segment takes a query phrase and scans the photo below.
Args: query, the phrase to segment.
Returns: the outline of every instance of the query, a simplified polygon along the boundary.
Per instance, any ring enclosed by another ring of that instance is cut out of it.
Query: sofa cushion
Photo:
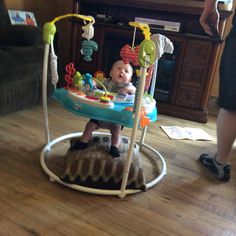
[[[1,57],[0,70],[1,74],[0,79],[0,84],[6,81],[10,81],[19,80],[19,77],[26,76],[30,77],[31,76],[37,73],[41,73],[42,69],[43,53],[43,45],[35,45],[37,46],[20,47],[16,47],[0,46],[0,59]]]
[[[3,26],[7,24],[8,23],[9,23],[8,13],[6,8],[5,5],[4,1],[2,0],[0,0],[0,26]]]
[[[0,45],[5,46],[31,46],[37,44],[42,43],[42,32],[41,28],[32,26],[18,25],[14,25],[12,26],[0,26]]]
[[[40,99],[40,85],[41,87],[40,79],[40,75],[38,74],[31,74],[33,75],[29,76],[20,75],[22,76],[17,76],[17,80],[13,81],[6,81],[2,83],[0,83],[0,115],[2,115],[21,109],[27,108],[34,105],[38,104]]]

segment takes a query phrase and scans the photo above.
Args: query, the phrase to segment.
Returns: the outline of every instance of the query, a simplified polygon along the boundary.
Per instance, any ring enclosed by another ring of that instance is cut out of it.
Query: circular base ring
[[[45,161],[46,159],[46,154],[48,154],[53,146],[58,143],[65,140],[77,137],[81,137],[82,136],[82,132],[78,132],[76,133],[72,133],[65,135],[59,137],[51,141],[46,145],[45,146],[41,152],[40,158],[40,162],[43,169],[49,177],[51,181],[55,181],[67,187],[84,192],[103,195],[116,195],[121,196],[121,190],[113,190],[99,189],[86,187],[75,184],[71,184],[64,182],[55,174],[48,168]],[[138,143],[141,147],[141,149],[145,148],[155,154],[155,158],[156,158],[160,159],[162,167],[161,172],[158,176],[151,181],[146,184],[146,189],[148,189],[156,185],[166,174],[166,165],[165,161],[163,157],[159,152],[148,145],[143,143],[142,144]],[[143,191],[139,189],[126,189],[125,191],[125,195],[128,194],[132,194],[137,193]],[[106,135],[110,136],[110,134],[101,132],[95,132],[94,131],[93,136],[98,135]],[[131,140],[129,138],[125,137],[129,140]]]

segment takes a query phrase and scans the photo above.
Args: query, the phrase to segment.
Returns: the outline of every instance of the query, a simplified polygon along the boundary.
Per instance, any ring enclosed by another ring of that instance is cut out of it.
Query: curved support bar
[[[52,24],[53,22],[53,24],[62,19],[70,17],[73,17],[84,20],[91,22],[94,21],[94,18],[90,16],[87,16],[79,14],[64,14],[66,15],[59,16],[54,18],[51,22]]]
[[[150,30],[149,25],[144,23],[136,22],[129,22],[129,25],[135,27],[136,29],[136,27],[140,29],[140,31],[141,29],[144,36],[145,40],[150,40],[151,33]]]
[[[45,23],[43,29],[43,40],[45,44],[51,44],[51,39],[52,41],[56,32],[56,28],[55,23],[60,20],[66,18],[70,17],[74,17],[80,19],[91,22],[94,22],[94,18],[90,16],[88,16],[77,14],[67,14],[60,16],[56,17],[50,22]]]

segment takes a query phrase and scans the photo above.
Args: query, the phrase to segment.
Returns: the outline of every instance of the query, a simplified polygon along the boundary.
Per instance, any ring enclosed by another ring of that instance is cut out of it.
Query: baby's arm
[[[127,87],[123,89],[123,92],[126,94],[135,94],[136,88],[132,85],[131,85],[127,86]]]

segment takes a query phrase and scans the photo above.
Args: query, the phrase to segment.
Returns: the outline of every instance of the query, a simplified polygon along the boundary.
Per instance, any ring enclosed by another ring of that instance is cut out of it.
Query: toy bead
[[[98,46],[96,42],[92,40],[84,40],[82,43],[82,45],[81,54],[84,55],[83,59],[88,62],[89,62],[93,59],[91,57],[93,53],[93,51],[97,51],[98,50]]]
[[[100,98],[100,102],[105,103],[109,103],[111,99],[109,97],[103,96],[101,97]]]

